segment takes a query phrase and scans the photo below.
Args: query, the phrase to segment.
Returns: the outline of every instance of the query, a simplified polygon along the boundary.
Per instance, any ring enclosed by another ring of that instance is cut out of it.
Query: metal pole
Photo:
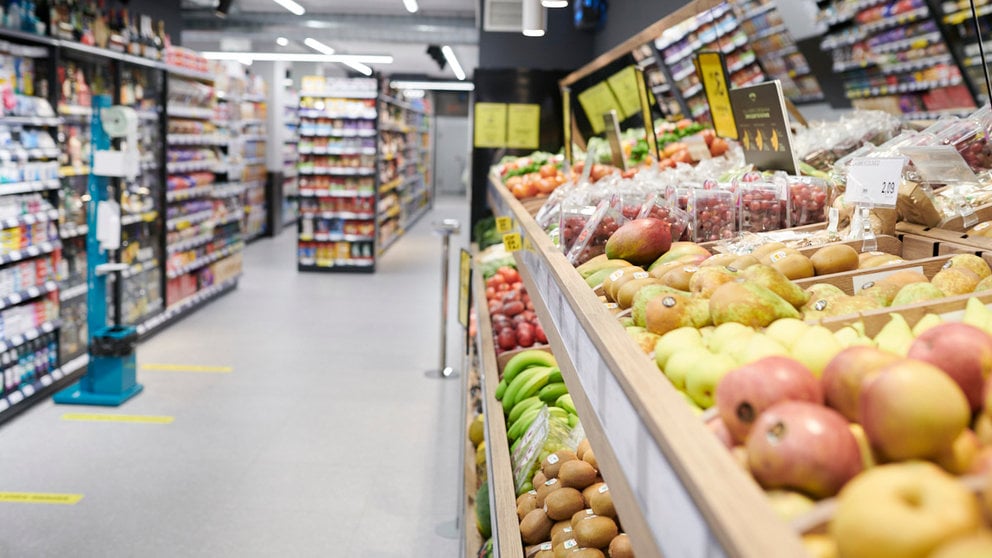
[[[437,370],[431,370],[426,373],[429,377],[443,378],[444,379],[457,377],[457,371],[447,365],[447,322],[449,306],[448,295],[449,275],[450,235],[460,233],[460,223],[454,219],[445,219],[439,223],[434,223],[435,232],[441,235],[442,239],[441,284],[441,299],[438,366]]]

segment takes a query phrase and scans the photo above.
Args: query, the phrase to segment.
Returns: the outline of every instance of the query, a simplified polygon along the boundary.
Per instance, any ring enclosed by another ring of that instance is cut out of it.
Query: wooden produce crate
[[[500,183],[490,182],[488,197],[495,214],[514,217],[528,243],[514,256],[554,352],[620,516],[639,558],[667,556],[685,558],[751,557],[758,558],[793,558],[807,555],[798,535],[775,514],[759,486],[739,465],[685,403],[683,397],[629,338],[625,331],[516,199]]]

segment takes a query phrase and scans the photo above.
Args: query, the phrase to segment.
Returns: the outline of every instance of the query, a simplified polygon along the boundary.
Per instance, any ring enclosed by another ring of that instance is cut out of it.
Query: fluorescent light
[[[545,21],[546,17],[546,10],[542,5],[540,0],[523,0],[522,11],[522,34],[529,37],[539,37],[544,35],[546,25]]]
[[[568,8],[568,0],[541,0],[542,7],[555,9],[558,8]]]
[[[277,45],[285,47],[289,44],[289,40],[285,37],[278,37],[276,40]]]
[[[392,81],[391,86],[397,89],[441,90],[442,91],[474,91],[474,83],[470,82],[454,81]]]
[[[442,52],[444,56],[458,80],[465,80],[466,76],[464,71],[456,57],[451,47],[445,44],[442,48]]]
[[[531,37],[541,37],[545,35],[545,30],[541,29],[533,29],[531,30],[523,30],[522,33],[524,36]]]
[[[305,8],[293,0],[272,0],[277,4],[281,6],[295,15],[299,16],[304,14],[306,12]]]
[[[307,37],[304,41],[305,45],[326,55],[332,55],[336,52],[333,48],[315,39]]]
[[[242,52],[208,51],[200,53],[206,58],[213,60],[243,60],[250,59],[256,61],[280,61],[303,62],[319,62],[336,63],[355,62],[367,64],[391,64],[395,59],[389,55],[333,55],[306,53],[267,52]]]
[[[343,62],[343,64],[350,67],[366,76],[371,76],[373,72],[372,68],[366,65],[359,62]]]
[[[403,0],[404,6],[409,13],[415,13],[419,10],[419,6],[417,0]]]

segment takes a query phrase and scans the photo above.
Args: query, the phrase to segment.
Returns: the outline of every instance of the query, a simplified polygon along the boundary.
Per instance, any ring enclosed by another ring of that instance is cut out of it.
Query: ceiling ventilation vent
[[[511,32],[520,33],[522,30],[523,4],[523,0],[486,0],[484,6],[484,31],[491,32]]]

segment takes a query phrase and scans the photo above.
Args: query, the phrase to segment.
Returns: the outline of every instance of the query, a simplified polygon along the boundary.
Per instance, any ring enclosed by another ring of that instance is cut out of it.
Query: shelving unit
[[[299,129],[300,123],[299,110],[299,97],[294,91],[288,94],[289,99],[283,108],[283,125],[282,160],[283,164],[282,173],[282,201],[283,205],[282,214],[283,218],[282,225],[286,227],[297,223],[299,215],[299,179],[298,164],[300,160],[299,144],[300,140]]]
[[[939,19],[947,31],[948,42],[964,70],[964,76],[970,83],[980,103],[988,103],[987,87],[985,80],[979,48],[979,40],[973,22],[969,1],[952,0],[938,4],[940,8]],[[992,31],[988,28],[992,19],[992,5],[986,1],[976,0],[976,11],[984,36],[980,38],[984,43],[987,56],[992,48]]]
[[[298,183],[299,205],[298,236],[298,271],[350,271],[375,272],[377,222],[374,217],[346,218],[327,216],[343,212],[361,215],[376,215],[376,193],[379,183],[377,173],[377,109],[378,85],[374,79],[342,79],[305,77],[301,88],[299,108]]]
[[[970,110],[976,106],[974,86],[961,71],[961,58],[967,54],[967,28],[974,34],[973,27],[958,24],[957,29],[962,35],[956,39],[949,35],[946,27],[942,25],[928,0],[905,2],[869,0],[836,0],[821,9],[819,18],[830,26],[821,43],[821,49],[832,52],[835,72],[841,75],[847,96],[856,108],[881,109],[915,120],[921,113]],[[946,20],[955,14],[944,14]],[[949,48],[949,44],[956,45],[957,50]]]
[[[379,181],[377,211],[378,239],[378,255],[382,254],[396,241],[430,208],[432,201],[430,174],[430,143],[432,122],[428,104],[421,102],[417,104],[409,103],[384,94],[379,97],[379,158],[378,163]]]
[[[242,185],[240,204],[242,220],[240,229],[245,242],[250,242],[267,233],[267,171],[265,158],[267,135],[265,123],[267,116],[267,104],[264,96],[258,92],[265,89],[265,84],[259,79],[244,76],[237,68],[238,76],[233,72],[223,75],[223,80],[218,85],[218,89],[223,91],[223,95],[217,95],[222,110],[226,110],[229,142],[220,146],[227,148],[227,158],[219,173],[226,173],[229,183]]]

